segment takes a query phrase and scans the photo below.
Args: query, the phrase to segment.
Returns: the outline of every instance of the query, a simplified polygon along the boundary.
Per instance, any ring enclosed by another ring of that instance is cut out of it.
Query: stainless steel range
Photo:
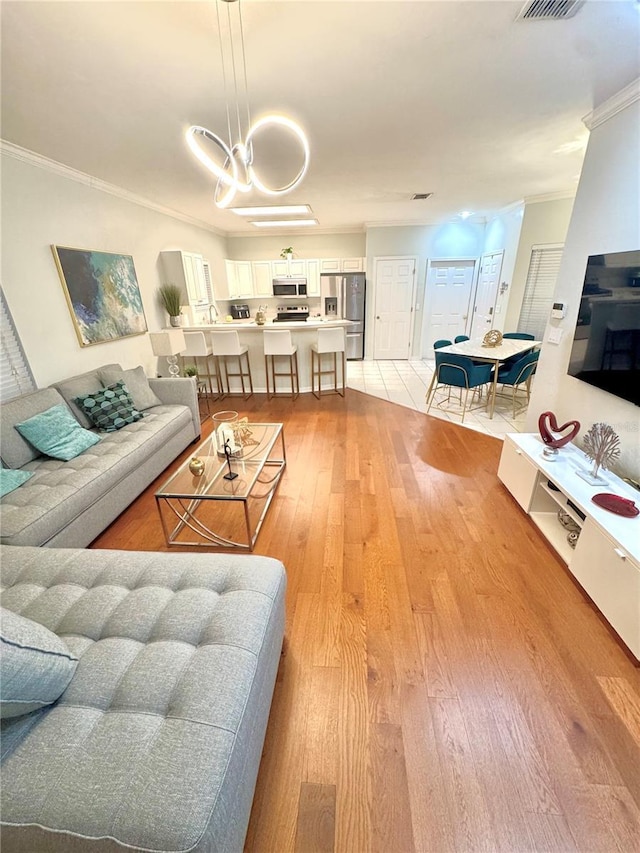
[[[285,322],[298,321],[305,322],[309,315],[309,310],[307,306],[293,305],[277,305],[277,315],[273,322]]]

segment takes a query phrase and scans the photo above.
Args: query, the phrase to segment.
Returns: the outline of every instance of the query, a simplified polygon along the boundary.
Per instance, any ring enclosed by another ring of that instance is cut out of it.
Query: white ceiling
[[[366,223],[438,223],[465,209],[484,216],[524,197],[575,191],[587,135],[580,118],[640,75],[640,4],[635,0],[588,0],[574,18],[558,21],[516,22],[521,0],[440,0],[369,2],[365,0],[242,0],[250,102],[253,118],[270,111],[286,112],[307,130],[313,159],[302,186],[278,201],[310,203],[322,229],[362,229]],[[201,124],[224,135],[226,119],[214,5],[210,2],[21,2],[2,0],[2,138],[226,232],[257,233],[257,229],[213,205],[214,180],[187,150],[182,135],[190,124]],[[276,167],[287,147],[255,153],[267,175],[287,180],[286,170]],[[409,201],[413,192],[434,192],[429,201]],[[242,197],[241,204],[269,201],[253,195]]]

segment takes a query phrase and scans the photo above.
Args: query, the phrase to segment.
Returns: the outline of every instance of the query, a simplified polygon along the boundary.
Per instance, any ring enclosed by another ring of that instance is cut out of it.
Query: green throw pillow
[[[96,393],[76,398],[76,402],[88,416],[94,425],[103,432],[114,432],[141,419],[145,416],[135,408],[132,399],[123,382],[119,381]]]
[[[83,428],[72,415],[66,405],[58,404],[30,418],[22,423],[16,424],[16,429],[25,439],[44,455],[65,461],[75,458],[90,447],[96,444],[101,439],[96,434]]]
[[[64,642],[45,626],[3,608],[0,614],[0,676],[2,683],[2,694],[0,706],[0,718],[13,717],[39,709],[57,700],[69,684],[77,666],[78,658],[72,654]]]
[[[5,495],[13,491],[21,485],[33,475],[33,472],[14,469],[0,468],[0,497]]]

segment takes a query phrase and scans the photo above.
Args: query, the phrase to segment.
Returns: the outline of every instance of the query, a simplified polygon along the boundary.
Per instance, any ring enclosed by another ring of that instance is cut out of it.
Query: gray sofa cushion
[[[0,432],[2,439],[2,463],[9,468],[20,468],[40,455],[38,451],[22,437],[15,428],[15,424],[26,420],[59,404],[64,404],[64,400],[58,391],[53,388],[45,388],[3,403],[0,409]]]
[[[283,634],[285,577],[282,564],[269,558],[226,555],[139,553],[3,547],[1,568],[3,605],[52,628],[80,658],[75,677],[57,705],[43,712],[32,728],[8,726],[3,767],[2,803],[3,841],[11,850],[86,851],[116,851],[128,845],[137,850],[241,851],[249,813]]]
[[[147,409],[161,404],[160,400],[150,387],[142,365],[133,369],[125,370],[114,368],[103,368],[98,371],[99,378],[105,387],[120,381],[123,382],[131,396],[136,409],[141,412]]]
[[[92,428],[93,424],[88,416],[74,400],[79,397],[100,391],[103,386],[96,369],[53,384],[66,401],[77,420],[86,428]],[[121,369],[120,364],[105,365],[102,369]]]
[[[62,640],[44,626],[4,608],[0,610],[0,639],[1,643],[0,670],[1,697],[0,708],[0,718],[16,716],[37,710],[57,700],[69,684],[76,668],[77,658],[71,654]]]
[[[65,527],[95,501],[126,477],[189,423],[191,416],[190,410],[180,406],[159,406],[147,412],[145,418],[114,433],[103,433],[101,441],[74,459],[67,462],[41,457],[26,465],[35,475],[22,486],[2,499],[0,532],[4,544],[43,544]]]

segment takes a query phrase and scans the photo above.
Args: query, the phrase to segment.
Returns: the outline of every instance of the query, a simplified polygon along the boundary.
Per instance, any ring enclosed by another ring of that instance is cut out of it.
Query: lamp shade
[[[149,334],[154,355],[167,357],[177,355],[187,348],[185,337],[182,329],[171,329]]]

